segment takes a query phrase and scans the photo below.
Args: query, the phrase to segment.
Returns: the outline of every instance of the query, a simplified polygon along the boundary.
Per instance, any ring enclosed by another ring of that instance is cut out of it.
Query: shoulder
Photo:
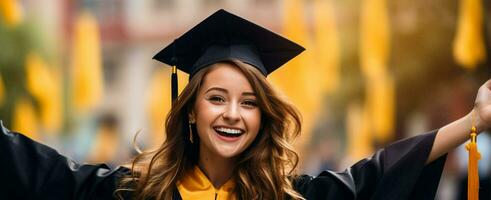
[[[348,174],[329,171],[325,170],[316,177],[309,175],[303,175],[295,176],[292,181],[295,190],[301,194],[308,199],[354,199],[354,188],[352,183],[352,179]]]

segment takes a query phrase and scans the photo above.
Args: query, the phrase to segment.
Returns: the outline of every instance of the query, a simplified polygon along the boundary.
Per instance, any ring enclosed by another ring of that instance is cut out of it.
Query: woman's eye
[[[248,101],[244,101],[243,104],[247,106],[254,107],[258,106],[257,105],[257,102],[252,100],[246,100]]]
[[[225,102],[224,98],[223,98],[219,96],[211,96],[209,99],[210,101],[215,102]]]

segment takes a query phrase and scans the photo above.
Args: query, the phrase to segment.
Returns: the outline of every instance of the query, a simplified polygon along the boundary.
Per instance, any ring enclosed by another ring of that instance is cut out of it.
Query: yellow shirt
[[[235,184],[231,179],[221,186],[220,188],[216,189],[206,176],[197,165],[191,173],[187,173],[181,181],[178,181],[177,186],[179,192],[183,200],[193,200],[197,199],[210,200],[236,200],[235,196],[232,194]]]

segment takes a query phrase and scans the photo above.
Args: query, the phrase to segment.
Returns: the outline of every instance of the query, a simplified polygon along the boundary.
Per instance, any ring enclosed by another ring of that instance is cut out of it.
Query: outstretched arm
[[[434,131],[398,141],[378,151],[371,157],[358,162],[342,172],[324,171],[316,177],[302,176],[294,183],[296,190],[308,199],[387,199],[391,200],[406,199],[434,199],[438,186],[445,162],[447,152],[455,148],[469,139],[471,128],[474,122],[478,132],[491,128],[491,79],[479,88],[474,109],[464,117]]]
[[[465,142],[470,138],[470,131],[472,126],[475,125],[477,129],[477,133],[479,133],[490,128],[491,126],[491,80],[489,80],[479,88],[475,103],[474,109],[470,113],[463,117],[439,129],[434,142],[433,147],[428,158],[427,163],[429,163]]]
[[[0,176],[5,183],[0,188],[0,199],[112,199],[114,190],[117,186],[117,181],[119,177],[129,173],[129,170],[125,168],[119,168],[111,171],[105,164],[93,165],[80,165],[73,161],[63,156],[53,149],[49,147],[34,141],[18,133],[12,132],[5,128],[0,121]]]

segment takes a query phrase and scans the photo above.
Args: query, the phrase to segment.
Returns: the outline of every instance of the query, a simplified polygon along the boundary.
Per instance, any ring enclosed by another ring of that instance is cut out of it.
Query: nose
[[[240,113],[239,108],[240,110],[238,103],[232,103],[228,105],[224,113],[223,112],[223,117],[226,122],[231,123],[235,123],[239,121],[240,119]]]

